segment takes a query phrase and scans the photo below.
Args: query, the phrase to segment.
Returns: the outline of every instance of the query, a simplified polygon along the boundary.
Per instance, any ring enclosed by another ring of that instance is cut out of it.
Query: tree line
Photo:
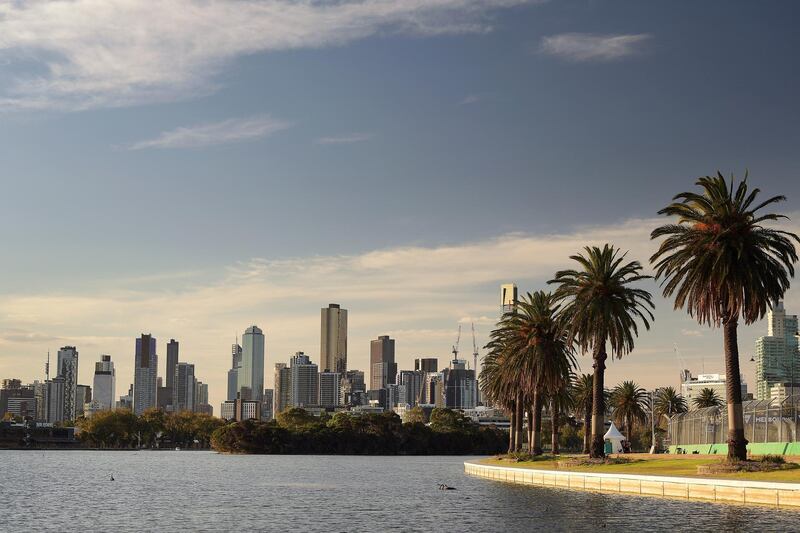
[[[395,412],[368,414],[343,412],[317,417],[300,408],[292,408],[278,414],[271,422],[246,421],[230,423],[219,428],[212,434],[211,443],[214,450],[226,453],[261,454],[343,454],[366,455],[446,455],[475,454],[484,455],[500,453],[505,449],[505,433],[496,428],[480,426],[458,412],[448,409],[434,409],[430,416],[430,423],[426,424],[420,410],[413,412],[405,424]]]

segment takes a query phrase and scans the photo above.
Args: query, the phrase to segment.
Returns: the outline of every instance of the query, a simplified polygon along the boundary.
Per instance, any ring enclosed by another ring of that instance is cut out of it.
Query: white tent
[[[611,444],[611,449],[610,453],[622,453],[623,449],[622,442],[626,438],[619,431],[612,422],[609,429],[603,437],[605,442]],[[608,453],[608,448],[606,448],[606,452]]]

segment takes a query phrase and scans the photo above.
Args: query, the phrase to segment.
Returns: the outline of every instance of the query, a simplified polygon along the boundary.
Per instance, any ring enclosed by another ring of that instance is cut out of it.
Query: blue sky
[[[46,350],[73,343],[81,350],[81,381],[90,382],[92,362],[107,351],[117,360],[119,390],[132,379],[133,337],[151,330],[161,343],[176,336],[210,388],[215,406],[222,397],[229,346],[235,334],[255,322],[267,331],[267,369],[299,349],[318,355],[318,309],[334,300],[351,310],[350,366],[366,368],[367,340],[385,332],[397,336],[401,368],[422,353],[446,358],[459,321],[474,321],[484,342],[494,315],[499,282],[516,280],[522,289],[538,289],[581,243],[615,241],[644,262],[654,246],[646,240],[656,211],[701,174],[750,170],[752,182],[769,194],[787,194],[786,212],[797,212],[800,132],[797,8],[795,3],[466,0],[297,2],[287,0],[146,2],[130,0],[50,2],[33,0],[0,5],[0,158],[5,191],[0,198],[0,238],[5,250],[0,288],[0,376],[35,378]],[[628,362],[613,363],[610,380],[634,376],[647,386],[677,381],[674,342],[695,367],[721,371],[719,334],[700,329],[660,299],[657,323]],[[742,332],[742,352],[750,353],[757,326]]]

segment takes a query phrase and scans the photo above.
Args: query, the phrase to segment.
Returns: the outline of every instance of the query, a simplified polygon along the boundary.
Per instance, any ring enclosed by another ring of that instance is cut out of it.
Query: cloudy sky
[[[132,382],[134,337],[152,331],[162,354],[170,337],[181,340],[182,358],[195,363],[198,376],[209,384],[215,411],[223,398],[231,343],[249,324],[258,324],[267,334],[267,385],[272,385],[271,366],[299,350],[319,356],[319,308],[336,301],[350,311],[350,367],[367,369],[368,341],[381,333],[395,336],[401,369],[421,354],[446,360],[460,322],[465,328],[461,346],[470,353],[469,322],[474,321],[482,345],[497,314],[500,282],[516,281],[522,290],[536,290],[583,245],[609,241],[643,262],[655,248],[647,239],[658,209],[702,174],[750,171],[751,181],[767,194],[787,194],[786,213],[800,212],[800,110],[796,3],[472,0],[58,0],[19,0],[0,4],[0,157],[3,185],[0,206],[3,275],[0,279],[0,377],[42,378],[45,353],[74,343],[81,353],[80,382],[90,384],[94,360],[109,352],[116,362],[118,395]],[[655,328],[641,337],[634,354],[610,365],[609,383],[632,377],[645,386],[677,384],[679,364],[673,346],[692,371],[721,372],[721,334],[698,326],[659,297]],[[740,337],[746,375],[752,385],[752,341],[766,326],[744,328]],[[788,310],[800,311],[800,291],[788,294]]]

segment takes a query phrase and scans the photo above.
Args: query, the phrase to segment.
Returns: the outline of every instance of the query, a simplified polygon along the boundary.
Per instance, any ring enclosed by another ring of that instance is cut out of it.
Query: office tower
[[[444,397],[442,373],[432,373],[434,372],[426,374],[423,388],[420,397],[419,403],[425,405],[434,405],[438,407],[444,407]]]
[[[377,340],[372,340],[370,346],[370,389],[375,390],[385,388],[387,384],[392,384],[396,383],[397,366],[395,362],[395,340],[387,336],[379,336]]]
[[[242,362],[238,372],[237,385],[241,399],[251,400],[260,402],[264,387],[264,358],[265,344],[263,331],[254,325],[247,329],[242,338]]]
[[[46,382],[46,391],[45,395],[46,411],[45,421],[49,423],[55,423],[67,420],[65,417],[66,381],[64,377],[60,375]]]
[[[99,410],[113,410],[115,407],[115,369],[110,355],[101,355],[101,360],[96,362],[93,383],[93,400],[97,402]]]
[[[286,363],[276,363],[274,374],[274,390],[273,415],[280,413],[291,405],[291,370]]]
[[[84,408],[86,404],[92,402],[92,391],[90,386],[84,385],[76,385],[75,404],[75,416],[78,417],[84,415]]]
[[[78,352],[74,346],[64,346],[58,351],[57,362],[57,375],[64,377],[64,420],[73,420],[77,417],[76,398],[76,394],[78,371]]]
[[[438,358],[419,358],[415,360],[415,365],[414,369],[417,371],[428,372],[438,372]]]
[[[126,395],[120,396],[116,406],[118,410],[119,409],[133,410],[134,385],[131,384],[128,391]]]
[[[208,384],[204,383],[201,381],[197,381],[195,387],[194,410],[199,412],[200,406],[208,404]]]
[[[140,338],[136,338],[136,346],[134,372],[133,405],[134,414],[140,415],[146,410],[157,406],[157,376],[158,360],[156,352],[156,339],[149,334],[142,334]]]
[[[24,403],[26,408],[31,409],[35,408],[35,393],[34,386],[22,386],[21,380],[15,379],[5,379],[3,383],[2,389],[0,389],[0,418],[8,412],[20,416],[17,411],[23,407],[20,402]]]
[[[756,363],[756,399],[765,400],[770,398],[770,389],[777,384],[797,385],[800,381],[800,353],[798,349],[798,319],[796,315],[787,315],[781,300],[767,314],[768,327],[767,336],[760,337],[756,341],[755,355]]]
[[[232,401],[236,399],[238,391],[238,372],[241,365],[242,357],[242,348],[238,343],[232,344],[232,359],[231,368],[227,374],[227,400]]]
[[[319,372],[318,377],[319,386],[318,397],[319,406],[326,408],[334,408],[339,405],[341,373],[336,372]]]
[[[510,284],[505,284],[501,285],[501,310],[502,314],[515,311],[518,298],[518,293],[517,286],[512,283]]]
[[[400,371],[398,384],[404,386],[403,394],[398,401],[399,404],[406,404],[412,407],[420,403],[420,398],[424,385],[426,376],[428,372],[418,369],[413,371],[408,370]]]
[[[324,371],[344,373],[347,367],[347,310],[341,308],[339,304],[332,303],[326,308],[321,308],[321,334],[320,367]]]
[[[172,339],[167,343],[166,352],[166,365],[165,374],[166,380],[165,387],[169,389],[173,389],[173,383],[175,372],[175,367],[179,361],[179,342],[174,339]]]
[[[298,352],[290,359],[291,385],[290,405],[294,407],[318,406],[318,366],[310,361],[310,358],[302,352]]]
[[[347,370],[341,378],[340,391],[340,404],[347,405],[359,405],[353,400],[357,395],[366,392],[366,387],[365,383],[364,372],[359,370]]]
[[[156,402],[158,409],[167,412],[173,411],[173,401],[172,399],[173,395],[174,383],[172,388],[164,386],[164,381],[161,377],[157,377],[157,387]]]
[[[196,379],[194,373],[194,365],[189,363],[180,362],[176,365],[173,392],[173,404],[175,412],[186,411],[194,411],[194,402],[196,383]]]
[[[475,391],[475,371],[466,368],[466,361],[461,359],[454,359],[451,363],[450,367],[442,371],[444,390],[444,399],[445,407],[453,409],[470,409],[474,408],[476,404]]]
[[[273,419],[274,415],[274,389],[265,389],[263,397],[262,405],[261,410],[261,420],[267,422]]]
[[[36,413],[35,420],[39,422],[46,422],[47,418],[47,406],[46,402],[47,390],[47,386],[46,382],[42,382],[35,380],[31,386],[34,392],[34,397],[36,401]]]

